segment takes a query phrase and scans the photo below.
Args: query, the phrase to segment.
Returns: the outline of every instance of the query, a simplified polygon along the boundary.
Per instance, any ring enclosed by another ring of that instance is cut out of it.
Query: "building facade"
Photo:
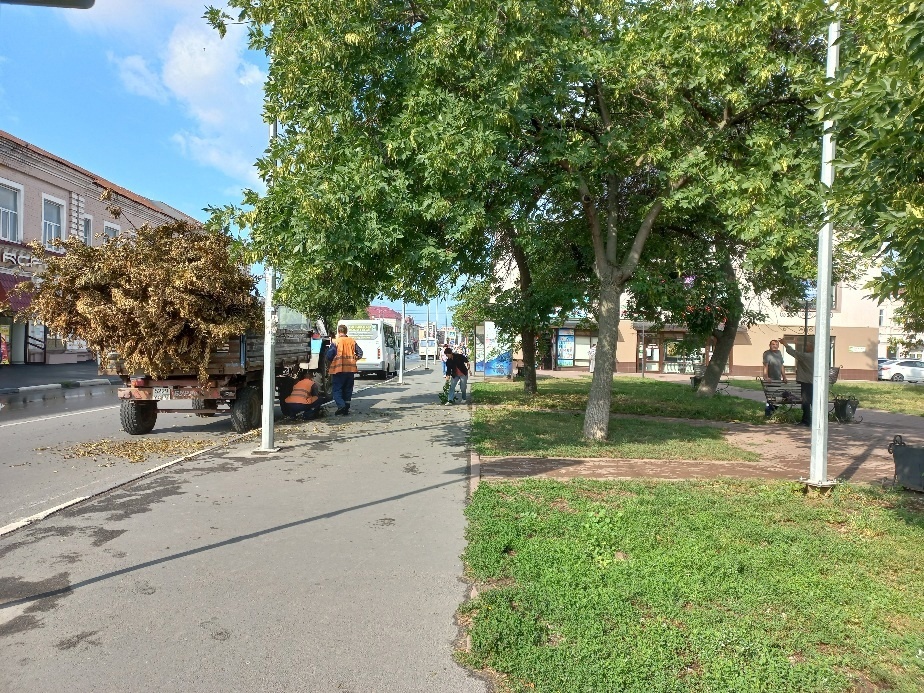
[[[846,380],[877,380],[877,359],[884,349],[880,333],[881,307],[861,289],[839,285],[835,288],[831,319],[831,365],[841,367],[840,378]],[[651,324],[624,319],[620,322],[617,340],[616,371],[624,373],[689,373],[698,365],[709,361],[712,345],[690,349],[685,339],[687,332],[685,327],[676,325],[655,326]],[[726,370],[732,376],[758,376],[762,374],[762,357],[771,340],[785,337],[798,343],[807,335],[810,341],[814,336],[815,312],[811,305],[786,310],[776,307],[764,310],[767,317],[766,322],[739,328]],[[589,350],[598,338],[596,328],[585,319],[568,321],[545,336],[540,351],[545,356],[540,365],[545,368],[587,370],[589,366]],[[794,371],[795,361],[786,353],[783,363],[790,372]]]
[[[181,220],[198,223],[195,219],[165,204],[147,199],[8,133],[0,130],[0,302],[10,302],[10,309],[0,313],[0,363],[24,364],[72,363],[95,358],[80,341],[49,334],[44,325],[16,320],[16,312],[28,306],[28,298],[7,296],[12,288],[42,272],[39,262],[33,255],[30,243],[37,242],[52,251],[54,241],[76,236],[86,243],[94,246],[146,224],[157,225]],[[107,210],[107,206],[118,207],[121,213],[117,219]],[[101,199],[105,192],[110,197],[106,202]]]

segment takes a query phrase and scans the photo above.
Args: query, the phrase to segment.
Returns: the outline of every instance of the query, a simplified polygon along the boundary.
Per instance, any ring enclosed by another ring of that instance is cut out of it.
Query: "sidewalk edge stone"
[[[167,462],[147,470],[130,479],[115,484],[90,495],[74,499],[58,506],[41,512],[29,517],[18,520],[0,528],[0,538],[22,528],[44,519],[63,510],[94,499],[145,478],[167,468],[202,455],[242,441],[259,433],[261,429],[254,429],[230,439]]]

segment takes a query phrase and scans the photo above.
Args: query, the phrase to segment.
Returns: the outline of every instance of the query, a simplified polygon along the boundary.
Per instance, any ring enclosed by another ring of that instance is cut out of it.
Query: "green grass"
[[[610,412],[616,414],[646,415],[729,422],[765,423],[762,403],[728,395],[719,395],[699,399],[689,385],[639,378],[621,377],[613,380]],[[572,379],[556,378],[539,379],[538,394],[531,397],[524,392],[522,383],[477,383],[472,386],[473,400],[476,404],[499,405],[512,405],[537,409],[562,409],[583,411],[586,407],[590,377]]]
[[[831,394],[842,395],[855,395],[859,401],[859,407],[897,413],[916,415],[924,415],[924,386],[900,383],[886,382],[843,382],[834,384],[831,389]],[[754,390],[761,390],[760,383],[753,379],[731,379],[731,386]]]
[[[708,426],[698,426],[670,421],[655,421],[640,419],[611,419],[606,443],[593,443],[582,440],[583,415],[569,412],[532,411],[527,409],[499,407],[476,409],[473,417],[472,436],[473,444],[480,455],[493,456],[521,455],[535,457],[549,457],[711,460],[758,460],[758,455],[725,442],[722,430]]]
[[[838,486],[829,497],[804,496],[798,484],[721,481],[683,483],[527,480],[514,483],[481,483],[467,511],[469,544],[464,554],[468,575],[484,587],[475,599],[460,608],[460,619],[470,629],[471,651],[458,655],[466,665],[499,671],[503,690],[567,693],[617,691],[645,693],[703,691],[718,693],[876,691],[918,692],[924,689],[924,568],[920,559],[924,538],[924,504],[909,493]]]

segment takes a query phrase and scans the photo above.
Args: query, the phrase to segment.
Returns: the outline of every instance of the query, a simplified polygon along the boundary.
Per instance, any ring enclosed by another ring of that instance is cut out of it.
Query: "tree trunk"
[[[612,392],[612,387],[620,311],[620,302],[623,286],[610,279],[601,282],[600,300],[598,308],[598,337],[595,364],[585,417],[583,433],[585,439],[593,441],[603,441],[607,440]]]
[[[532,280],[529,260],[518,236],[510,230],[509,232],[512,253],[519,273],[518,284],[522,302],[524,306],[529,305],[532,289]],[[536,345],[535,334],[530,328],[522,328],[521,333],[521,344],[523,356],[524,384],[524,391],[529,394],[536,394],[537,390],[536,375]]]
[[[529,330],[523,330],[521,333],[521,340],[523,357],[524,389],[527,394],[537,394],[536,368],[536,341],[535,334]]]
[[[728,361],[742,317],[744,308],[740,292],[737,288],[737,278],[730,257],[726,257],[724,264],[725,275],[734,289],[730,290],[727,298],[725,327],[722,332],[716,332],[716,344],[709,362],[704,372],[704,376],[697,389],[696,395],[704,397],[714,395]]]
[[[703,378],[700,382],[696,392],[697,397],[714,396],[718,384],[723,374],[733,347],[741,317],[741,311],[735,311],[726,320],[724,330],[718,333],[715,347],[711,358],[704,372]]]

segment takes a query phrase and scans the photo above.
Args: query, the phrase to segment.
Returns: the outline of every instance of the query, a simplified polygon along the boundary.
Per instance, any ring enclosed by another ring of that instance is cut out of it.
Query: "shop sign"
[[[24,249],[7,246],[0,246],[0,266],[10,267],[29,268],[41,265],[41,261],[29,251]]]

